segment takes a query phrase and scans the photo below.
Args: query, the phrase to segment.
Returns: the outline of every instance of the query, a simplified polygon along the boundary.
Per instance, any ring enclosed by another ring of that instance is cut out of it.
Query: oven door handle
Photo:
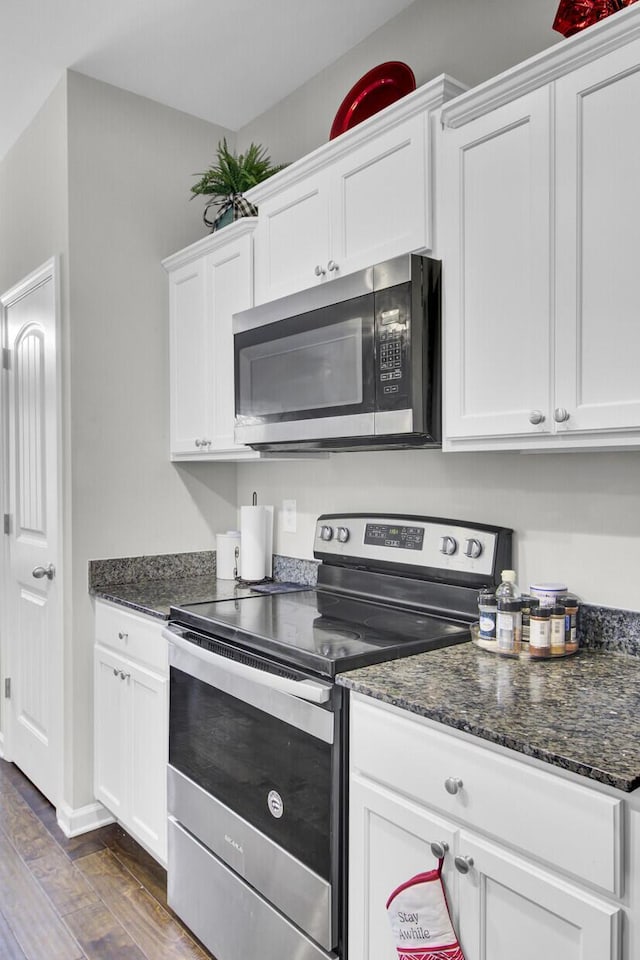
[[[198,645],[186,640],[176,632],[172,630],[164,630],[163,635],[170,643],[169,651],[171,660],[171,644],[193,657],[208,664],[215,663],[219,670],[248,680],[260,686],[294,696],[307,702],[320,704],[328,702],[331,696],[332,685],[309,679],[296,680],[270,673],[202,649]]]

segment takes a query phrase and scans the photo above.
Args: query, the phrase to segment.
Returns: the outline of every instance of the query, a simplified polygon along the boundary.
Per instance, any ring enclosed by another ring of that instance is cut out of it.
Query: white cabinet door
[[[168,704],[167,679],[140,667],[131,665],[129,685],[130,706],[131,770],[130,807],[129,821],[137,837],[165,863],[167,853],[167,781],[166,768],[168,757]]]
[[[458,838],[459,857],[471,860],[469,872],[460,877],[458,886],[459,932],[466,960],[537,960],[541,957],[565,960],[619,960],[620,909],[596,898],[471,833],[461,831]]]
[[[428,113],[414,116],[349,152],[336,162],[331,171],[332,187],[331,199],[332,245],[331,254],[338,267],[334,274],[352,272],[401,254],[424,249],[430,246],[430,217],[428,187],[429,178],[426,145],[432,115]]]
[[[638,175],[638,153],[640,146],[640,41],[635,41],[557,80],[557,176],[556,199],[557,221],[557,328],[556,407],[565,409],[570,418],[558,424],[558,431],[639,429],[640,425],[640,326],[638,322],[638,251],[640,247],[640,179]]]
[[[125,677],[130,671],[129,662],[98,645],[95,649],[94,696],[94,789],[96,798],[119,820],[129,808],[129,698]]]
[[[207,442],[212,440],[213,381],[212,372],[213,361],[211,345],[211,318],[205,306],[205,268],[203,259],[197,259],[170,273],[169,277],[170,293],[170,434],[171,454],[187,454],[194,459],[208,452]]]
[[[255,277],[255,302],[260,303],[278,298],[327,280],[329,276],[330,240],[328,182],[325,171],[317,171],[314,175],[305,178],[261,202],[259,210],[259,222],[256,232]]]
[[[445,340],[444,369],[446,438],[505,436],[549,431],[551,346],[550,340],[551,200],[551,131],[550,90],[546,86],[454,129],[445,129],[442,141],[443,221],[442,228]]]
[[[397,955],[386,910],[386,903],[391,893],[404,882],[419,873],[436,868],[438,862],[431,849],[431,843],[446,844],[450,852],[455,848],[455,830],[449,822],[404,798],[354,773],[350,779],[349,846],[349,960],[390,960]],[[454,928],[457,920],[456,897],[456,875],[451,868],[451,857],[448,853],[444,864],[443,877]]]
[[[132,835],[162,863],[166,864],[167,843],[166,832],[167,807],[166,790],[166,768],[168,756],[168,700],[167,677],[96,643],[95,650],[94,762],[94,789],[96,797]],[[163,643],[159,627],[155,643]]]
[[[210,374],[213,386],[211,446],[206,451],[211,454],[230,453],[239,458],[255,458],[259,455],[246,446],[234,443],[234,362],[232,320],[233,314],[252,306],[253,296],[253,247],[251,235],[244,235],[239,239],[218,248],[208,255],[205,260],[207,316],[213,332],[212,367]]]

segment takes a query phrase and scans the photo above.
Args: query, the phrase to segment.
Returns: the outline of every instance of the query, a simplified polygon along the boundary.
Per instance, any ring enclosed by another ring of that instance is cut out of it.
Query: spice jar
[[[550,617],[550,634],[551,656],[560,656],[565,654],[565,609],[563,605],[558,604],[549,607]]]
[[[520,653],[522,630],[522,605],[520,599],[499,599],[497,603],[497,618],[496,625],[497,647],[498,651],[503,653],[516,654]]]
[[[497,605],[495,594],[491,590],[487,589],[480,591],[478,598],[479,624],[479,637],[486,640],[496,640],[496,627]]]
[[[565,609],[565,653],[575,653],[578,649],[577,625],[578,601],[576,597],[571,595],[565,595],[559,598]]]
[[[532,607],[539,607],[539,600],[530,596],[529,594],[522,594],[520,598],[522,603],[522,643],[529,643],[530,627],[530,616]]]
[[[537,607],[531,609],[530,618],[529,653],[531,657],[536,657],[545,658],[551,656],[550,625],[550,608],[538,605]]]

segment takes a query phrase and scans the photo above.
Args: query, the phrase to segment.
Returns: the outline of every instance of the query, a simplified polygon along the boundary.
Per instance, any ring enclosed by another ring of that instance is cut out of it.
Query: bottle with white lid
[[[530,585],[530,594],[540,600],[540,605],[544,607],[549,607],[555,605],[557,599],[562,595],[568,593],[566,584],[558,582],[550,582],[546,583],[535,583]]]
[[[518,599],[521,595],[516,580],[516,575],[514,570],[503,570],[501,573],[501,582],[496,591],[496,601]]]

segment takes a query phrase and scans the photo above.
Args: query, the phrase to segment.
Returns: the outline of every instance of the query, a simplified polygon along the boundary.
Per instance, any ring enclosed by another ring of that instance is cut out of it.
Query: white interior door
[[[8,352],[5,373],[7,492],[8,517],[5,522],[7,564],[3,586],[5,671],[11,682],[5,748],[7,754],[56,806],[60,798],[61,778],[62,650],[58,457],[59,439],[59,405],[56,340],[58,315],[55,260],[51,260],[1,297],[3,341]]]

